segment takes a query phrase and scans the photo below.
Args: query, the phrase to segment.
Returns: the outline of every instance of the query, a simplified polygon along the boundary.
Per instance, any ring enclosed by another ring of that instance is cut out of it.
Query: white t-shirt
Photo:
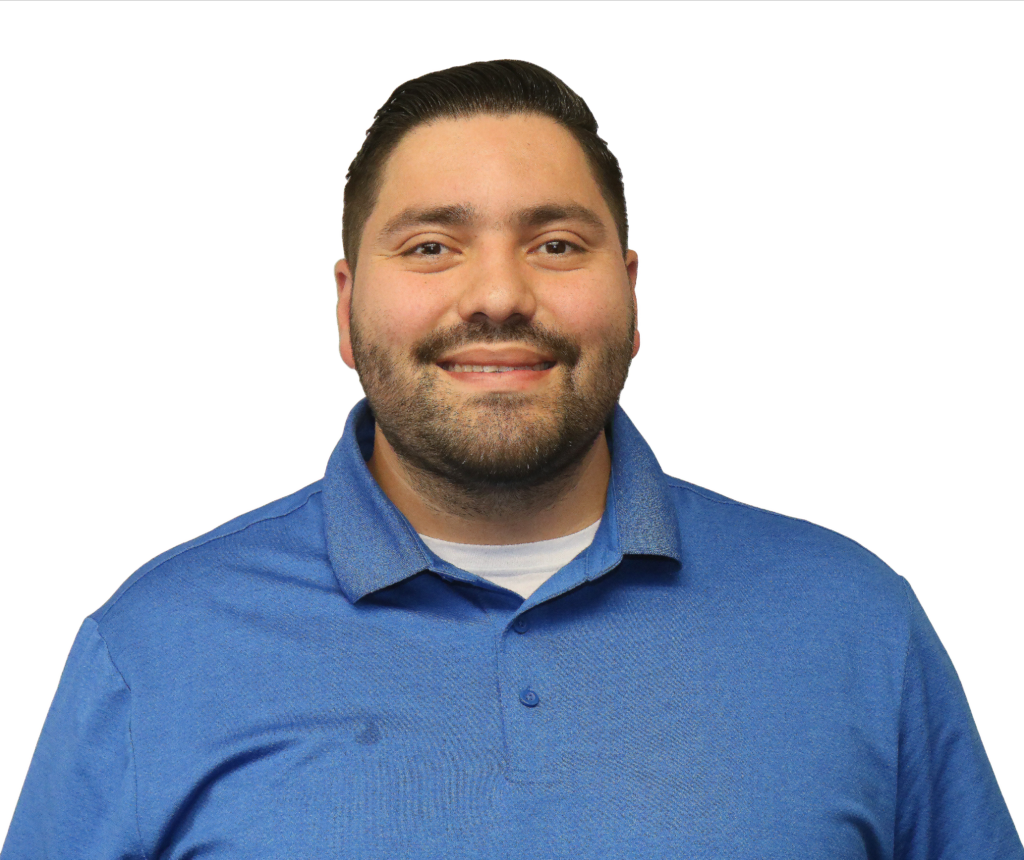
[[[454,566],[477,575],[527,598],[548,578],[560,569],[591,544],[600,524],[599,520],[590,526],[576,533],[553,539],[528,543],[501,545],[483,545],[456,543],[420,535],[425,544],[438,556]]]

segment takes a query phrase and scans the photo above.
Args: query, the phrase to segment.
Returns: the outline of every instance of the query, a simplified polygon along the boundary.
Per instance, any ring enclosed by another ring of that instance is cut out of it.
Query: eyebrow
[[[470,226],[479,221],[478,213],[472,205],[456,204],[431,207],[409,207],[388,221],[378,234],[378,241],[385,241],[397,233],[410,228],[430,225],[463,227]],[[506,224],[513,224],[520,228],[536,228],[560,221],[577,221],[585,224],[597,233],[596,239],[600,241],[606,233],[606,226],[598,214],[588,207],[574,203],[547,203],[519,210],[506,220]]]
[[[553,203],[540,205],[521,210],[514,215],[514,221],[521,227],[541,227],[557,221],[577,221],[587,225],[598,233],[598,241],[604,236],[606,229],[604,223],[598,214],[587,207],[574,203]]]
[[[404,210],[387,222],[378,235],[378,240],[382,241],[410,227],[430,225],[449,226],[466,226],[472,223],[476,218],[476,213],[473,207],[462,204],[422,208],[411,207]]]

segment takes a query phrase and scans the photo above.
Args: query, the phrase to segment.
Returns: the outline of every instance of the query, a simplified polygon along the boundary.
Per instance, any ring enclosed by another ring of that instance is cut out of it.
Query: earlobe
[[[335,277],[337,289],[337,319],[339,334],[339,352],[346,365],[354,369],[355,365],[351,342],[350,326],[351,322],[352,274],[349,266],[346,260],[342,259],[335,266]]]

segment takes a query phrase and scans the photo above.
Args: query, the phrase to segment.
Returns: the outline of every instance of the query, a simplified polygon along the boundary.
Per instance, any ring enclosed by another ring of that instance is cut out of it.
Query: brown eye
[[[568,252],[571,246],[568,242],[560,240],[554,240],[544,244],[547,253],[555,255],[562,255]]]
[[[435,256],[440,255],[445,247],[442,243],[434,242],[428,242],[418,245],[412,249],[411,253],[423,256]]]

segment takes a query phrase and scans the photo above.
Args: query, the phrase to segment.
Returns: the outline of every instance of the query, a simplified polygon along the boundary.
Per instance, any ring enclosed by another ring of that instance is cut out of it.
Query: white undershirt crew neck
[[[545,581],[591,544],[600,524],[599,520],[583,530],[562,537],[530,543],[499,545],[482,545],[457,543],[420,535],[425,544],[439,557],[458,568],[477,575],[527,598]]]

